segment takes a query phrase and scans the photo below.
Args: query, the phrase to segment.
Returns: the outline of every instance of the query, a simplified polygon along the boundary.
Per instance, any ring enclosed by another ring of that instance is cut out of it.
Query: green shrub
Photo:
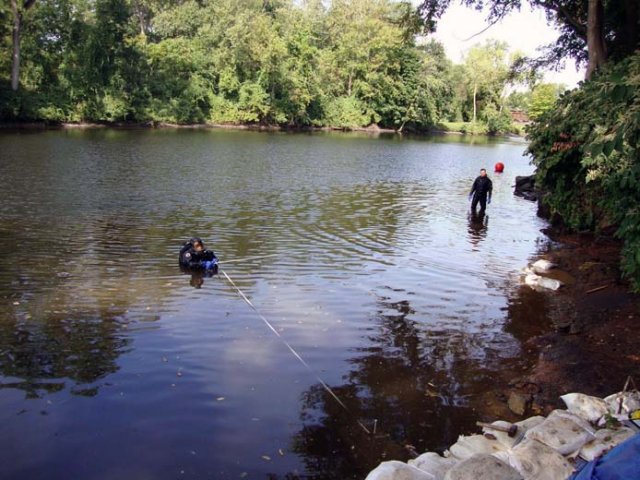
[[[328,101],[325,106],[325,119],[327,125],[338,128],[354,128],[366,126],[370,123],[369,121],[370,117],[365,112],[365,107],[363,103],[352,95],[351,97],[343,97],[333,98]]]
[[[545,202],[553,214],[559,215],[570,228],[577,230],[587,229],[597,231],[605,227],[616,226],[616,234],[624,243],[621,262],[622,271],[630,280],[634,289],[640,292],[640,54],[636,54],[605,70],[593,80],[585,83],[560,98],[556,107],[542,115],[528,130],[530,141],[528,149],[537,168],[537,183],[547,191]]]
[[[495,105],[489,103],[482,112],[482,120],[485,122],[487,131],[490,134],[507,133],[511,131],[512,125],[511,117],[508,109],[504,109],[499,110]]]

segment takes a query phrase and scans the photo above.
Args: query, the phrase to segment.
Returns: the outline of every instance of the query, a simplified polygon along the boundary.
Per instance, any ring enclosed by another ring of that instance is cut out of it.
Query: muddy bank
[[[555,331],[530,339],[527,346],[538,350],[538,360],[523,379],[538,386],[534,400],[547,410],[556,406],[560,395],[577,390],[595,396],[602,396],[621,389],[627,377],[640,378],[640,295],[631,293],[628,284],[623,280],[618,266],[621,244],[612,238],[580,235],[562,235],[551,231],[547,233],[555,243],[546,257],[557,264],[560,269],[567,272],[576,279],[573,284],[566,285],[558,292],[548,294],[556,297],[549,315]]]
[[[618,264],[621,244],[613,238],[588,235],[569,235],[550,230],[545,232],[552,240],[549,250],[543,257],[557,264],[559,270],[566,273],[564,286],[555,292],[544,292],[547,306],[544,319],[532,316],[531,321],[547,323],[546,331],[531,335],[524,343],[523,350],[527,356],[503,373],[500,388],[488,393],[479,409],[481,416],[491,418],[506,416],[513,420],[529,414],[548,414],[552,409],[560,407],[560,395],[578,391],[588,395],[603,396],[622,388],[628,375],[640,380],[640,295],[631,293],[628,284],[622,279]]]
[[[551,274],[565,283],[558,291],[535,292],[526,285],[521,286],[518,295],[523,301],[508,308],[511,324],[504,327],[523,342],[521,356],[504,362],[503,367],[491,388],[472,401],[479,420],[492,421],[499,417],[514,422],[531,415],[545,415],[554,409],[561,407],[560,396],[572,392],[582,392],[588,395],[603,397],[612,392],[621,390],[628,376],[640,380],[640,295],[631,293],[628,283],[623,280],[618,266],[621,243],[610,237],[598,237],[591,235],[563,234],[551,229],[545,232],[550,238],[550,245],[542,257],[558,265],[557,271]],[[532,303],[527,298],[536,295],[544,295],[544,307],[539,311],[531,310]]]

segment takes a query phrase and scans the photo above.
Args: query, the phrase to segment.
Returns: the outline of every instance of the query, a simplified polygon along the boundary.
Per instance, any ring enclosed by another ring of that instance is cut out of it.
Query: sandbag
[[[552,448],[562,455],[569,455],[577,451],[585,444],[595,438],[594,431],[586,421],[575,415],[563,410],[554,410],[543,422],[526,432],[525,438],[538,440]]]
[[[534,272],[539,274],[548,272],[552,269],[556,267],[556,264],[544,259],[540,259],[532,264],[531,263],[531,268]]]
[[[491,454],[506,450],[505,446],[496,440],[489,439],[482,435],[474,435],[470,436],[459,436],[457,442],[450,447],[448,451],[449,455],[445,451],[445,456],[452,456],[460,460],[465,460],[477,454]]]
[[[409,460],[408,464],[413,466],[427,473],[431,474],[435,478],[440,480],[444,477],[447,471],[457,464],[459,460],[455,459],[454,457],[448,458],[443,457],[436,453],[432,452],[427,452],[414,459]]]
[[[558,290],[563,284],[559,280],[541,276],[534,273],[528,273],[524,278],[524,283],[534,289],[539,289]]]
[[[435,480],[436,477],[415,467],[399,461],[388,461],[382,463],[367,475],[366,480]]]
[[[545,417],[539,416],[534,416],[515,423],[518,428],[516,435],[513,437],[509,437],[508,433],[485,427],[482,428],[483,432],[492,434],[496,439],[500,443],[507,449],[512,448],[517,442],[521,440],[524,435],[528,430],[541,423],[545,420]],[[508,422],[500,420],[492,422],[492,425],[496,425],[509,428],[508,427],[512,424]]]
[[[629,480],[638,478],[640,470],[640,434],[636,434],[619,445],[615,447],[605,455],[589,463],[573,476],[572,480]]]
[[[603,399],[579,393],[570,393],[561,396],[561,398],[567,406],[568,411],[592,423],[596,423],[599,419],[607,413],[607,405]]]
[[[620,402],[622,399],[621,406],[621,413],[629,415],[628,414],[636,410],[640,409],[640,392],[633,390],[635,391],[619,392],[604,398],[604,401],[607,406],[609,413],[613,414],[617,414],[620,407]]]
[[[623,427],[619,429],[602,429],[595,432],[595,439],[583,446],[579,452],[580,457],[587,461],[591,461],[601,456],[605,453],[634,435],[635,431],[630,428]]]
[[[565,479],[573,472],[573,468],[567,459],[552,448],[534,439],[529,439],[522,442],[513,448],[507,451],[495,454],[496,457],[508,464],[515,469],[527,480],[550,480]]]
[[[477,454],[457,464],[446,473],[444,480],[473,480],[480,479],[503,480],[524,480],[522,476],[514,468],[492,455],[481,454]]]

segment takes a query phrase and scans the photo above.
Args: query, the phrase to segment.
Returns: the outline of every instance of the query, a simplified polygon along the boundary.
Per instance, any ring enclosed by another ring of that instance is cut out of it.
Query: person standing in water
[[[486,169],[480,169],[480,175],[475,180],[469,194],[469,200],[472,201],[471,210],[475,214],[478,202],[480,203],[480,214],[484,214],[487,203],[491,204],[492,188],[492,182],[487,175]]]

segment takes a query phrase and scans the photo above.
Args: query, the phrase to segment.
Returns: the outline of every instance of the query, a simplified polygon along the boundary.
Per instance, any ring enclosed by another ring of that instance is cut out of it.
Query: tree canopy
[[[586,63],[588,79],[598,69],[604,65],[609,57],[617,61],[631,55],[640,45],[640,8],[637,0],[459,0],[462,4],[482,10],[486,8],[488,12],[488,20],[493,23],[498,21],[509,13],[526,7],[543,10],[549,22],[554,24],[560,29],[560,38],[555,42],[547,46],[540,57],[532,61],[532,65],[556,65],[568,57],[576,59],[579,64]],[[434,31],[438,21],[450,5],[453,0],[423,0],[418,7],[427,31]]]
[[[264,124],[300,127],[306,126],[359,127],[375,124],[393,129],[430,129],[444,121],[496,119],[495,111],[506,118],[502,93],[509,80],[505,72],[510,67],[505,44],[492,43],[480,46],[481,52],[469,54],[468,63],[485,56],[494,62],[479,71],[468,64],[457,66],[447,59],[442,45],[432,41],[415,42],[421,21],[411,3],[388,0],[334,0],[330,3],[319,0],[94,0],[30,0],[30,4],[17,4],[17,14],[6,4],[0,13],[4,18],[17,20],[18,31],[5,21],[0,28],[1,47],[6,54],[0,57],[0,118],[55,121],[73,121]],[[510,123],[495,123],[491,131],[509,130]],[[20,40],[16,58],[16,31]],[[475,101],[471,92],[476,84]]]

